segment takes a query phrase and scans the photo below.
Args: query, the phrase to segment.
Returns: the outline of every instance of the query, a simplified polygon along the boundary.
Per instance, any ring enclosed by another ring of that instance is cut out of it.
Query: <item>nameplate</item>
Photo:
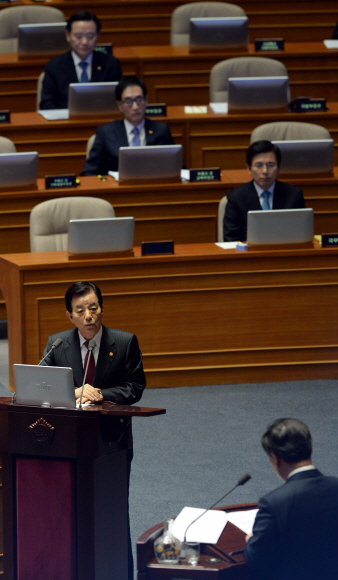
[[[264,51],[262,52],[275,51],[284,51],[284,39],[282,38],[276,38],[274,39],[256,39],[255,42],[255,51],[257,52]]]
[[[322,234],[322,247],[338,247],[338,233],[336,234]]]
[[[148,104],[145,111],[145,115],[152,116],[167,116],[167,105],[163,103],[160,103],[156,104]]]
[[[112,55],[113,50],[113,46],[112,43],[99,43],[101,44],[97,44],[94,50],[97,52],[100,52],[107,55]]]
[[[298,97],[289,103],[289,110],[293,112],[299,113],[306,112],[323,112],[328,110],[326,103],[326,99],[324,98]]]
[[[220,181],[221,177],[221,168],[204,168],[198,169],[192,168],[194,169],[190,169],[190,182],[214,181]]]
[[[75,188],[77,184],[76,179],[76,174],[71,174],[69,175],[61,175],[49,176],[45,176],[45,189],[70,188]]]
[[[10,123],[10,111],[8,110],[1,110],[0,113],[0,123]]]
[[[141,242],[141,252],[142,256],[152,255],[167,254],[174,254],[174,240],[163,240],[165,241],[145,242]]]

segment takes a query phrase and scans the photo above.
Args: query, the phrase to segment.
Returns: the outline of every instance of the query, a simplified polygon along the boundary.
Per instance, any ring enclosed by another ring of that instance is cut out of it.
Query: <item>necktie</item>
[[[133,146],[140,146],[140,133],[138,127],[134,127],[132,131],[132,132],[134,135],[134,137],[131,144]]]
[[[93,385],[93,381],[95,370],[95,360],[92,350],[91,353],[88,349],[89,340],[86,340],[84,343],[87,349],[87,351],[84,362],[84,372],[87,366],[88,358],[90,356],[89,360],[88,369],[86,379],[86,383]]]
[[[269,210],[271,209],[269,204],[268,200],[270,196],[270,192],[268,191],[263,191],[262,194],[263,197],[262,210]]]
[[[84,62],[80,62],[79,65],[82,69],[82,74],[80,80],[81,83],[88,82],[90,82],[89,81],[86,68],[87,68],[88,64],[87,62],[83,61]]]

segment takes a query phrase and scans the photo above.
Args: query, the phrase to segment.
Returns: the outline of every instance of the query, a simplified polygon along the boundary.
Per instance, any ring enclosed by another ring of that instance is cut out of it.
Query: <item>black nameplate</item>
[[[162,254],[174,254],[174,240],[164,240],[166,241],[144,242],[141,243],[141,252],[142,256]]]
[[[8,110],[1,110],[0,113],[0,123],[10,123],[10,111]]]
[[[163,103],[160,103],[156,104],[148,104],[146,108],[145,114],[149,116],[167,116],[167,105]]]
[[[107,55],[112,55],[113,47],[112,43],[99,43],[101,44],[97,44],[94,50],[98,52],[101,52]]]
[[[67,175],[63,175],[45,176],[45,189],[70,188],[74,188],[77,184],[76,179],[76,174],[71,174]]]
[[[338,234],[322,234],[322,247],[338,247]]]
[[[190,182],[214,181],[220,181],[221,177],[221,168],[205,168],[197,169],[193,168],[195,169],[190,169]]]
[[[307,112],[323,112],[329,109],[326,104],[326,99],[324,98],[299,97],[290,102],[288,106],[290,111],[298,113]]]
[[[275,51],[284,51],[284,39],[282,38],[276,38],[274,39],[256,39],[255,42],[255,51],[257,52],[264,51],[262,52]]]

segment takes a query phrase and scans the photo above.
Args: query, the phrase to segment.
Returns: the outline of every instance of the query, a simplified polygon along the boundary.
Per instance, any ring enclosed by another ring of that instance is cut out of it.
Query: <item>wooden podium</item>
[[[156,409],[133,406],[112,405],[107,403],[81,409],[46,408],[11,404],[11,398],[0,398],[0,450],[2,454],[3,494],[4,580],[35,580],[40,577],[61,580],[126,580],[128,564],[128,452],[131,453],[131,420],[133,416],[146,417],[165,413],[165,409]]]

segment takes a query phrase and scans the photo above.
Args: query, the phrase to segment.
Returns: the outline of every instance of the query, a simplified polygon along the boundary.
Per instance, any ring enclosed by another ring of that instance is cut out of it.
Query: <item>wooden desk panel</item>
[[[338,312],[336,307],[338,283],[338,253],[336,249],[319,249],[248,252],[225,251],[212,244],[176,246],[174,256],[140,257],[140,249],[135,249],[135,258],[127,258],[68,261],[66,252],[0,255],[0,287],[6,300],[8,316],[10,369],[13,362],[35,363],[39,360],[49,334],[70,327],[64,312],[64,293],[74,280],[89,279],[98,283],[103,293],[105,306],[105,324],[137,333],[143,354],[147,380],[150,387],[237,383],[323,378],[335,378],[337,361],[337,336]],[[262,315],[267,303],[270,313]]]

